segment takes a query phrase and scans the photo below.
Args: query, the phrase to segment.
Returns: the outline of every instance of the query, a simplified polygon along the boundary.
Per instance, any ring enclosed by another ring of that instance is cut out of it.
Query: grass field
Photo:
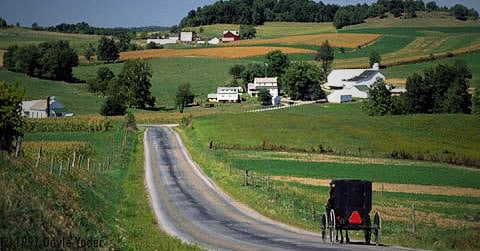
[[[263,25],[255,27],[257,31],[256,38],[261,39],[277,38],[286,36],[305,35],[315,34],[330,33],[335,33],[336,31],[335,27],[330,23],[306,23],[284,22],[267,22]],[[189,27],[185,30],[191,30],[195,31],[201,35],[210,38],[217,37],[219,38],[223,36],[223,31],[228,30],[239,30],[239,25],[229,24],[214,24],[216,25],[211,25],[196,27]],[[201,27],[204,30],[201,34],[200,31]]]
[[[157,99],[157,103],[161,106],[166,106],[173,107],[173,95],[179,85],[186,83],[190,83],[194,94],[203,98],[209,93],[215,92],[217,87],[221,86],[231,79],[227,71],[235,64],[244,64],[252,62],[248,60],[236,59],[200,58],[164,58],[160,59],[148,60],[151,64],[153,73],[152,82],[152,93]],[[74,73],[75,77],[85,80],[90,78],[94,78],[98,68],[105,65],[94,65],[90,66],[83,66],[75,68]],[[105,66],[110,67],[117,75],[120,71],[123,64],[110,64]]]
[[[200,141],[205,142],[214,141],[216,145],[237,148],[262,148],[262,144],[271,145],[275,148],[300,149],[306,150],[323,148],[328,149],[338,154],[347,154],[375,156],[386,156],[394,151],[405,151],[413,155],[418,154],[448,156],[453,153],[476,160],[480,159],[479,147],[480,135],[480,117],[470,115],[423,115],[401,116],[369,117],[361,109],[359,103],[338,105],[313,105],[287,109],[279,111],[249,114],[215,115],[198,119],[194,123]]]
[[[432,67],[434,67],[439,64],[453,64],[457,60],[462,60],[466,62],[469,67],[471,71],[473,76],[472,83],[480,86],[480,53],[472,53],[470,54],[463,55],[456,57],[450,58],[421,63],[401,65],[387,68],[381,71],[389,78],[395,78],[406,79],[407,77],[415,72],[420,73],[425,69]]]
[[[45,42],[64,40],[69,41],[70,45],[78,51],[90,43],[96,45],[100,37],[96,35],[74,34],[62,33],[56,32],[40,31],[36,31],[28,29],[22,28],[9,28],[7,29],[0,29],[0,49],[7,49],[9,46],[14,45],[22,46],[34,44],[34,45]]]
[[[39,99],[43,99],[49,96],[55,96],[59,102],[65,105],[66,109],[77,114],[87,114],[98,113],[103,99],[88,92],[84,84],[73,84],[57,81],[43,80],[29,77],[24,74],[11,72],[0,68],[0,79],[10,84],[16,84],[26,89],[24,100]]]
[[[244,40],[223,44],[226,46],[240,46],[253,45],[272,44],[295,45],[308,45],[315,46],[319,47],[323,42],[328,41],[332,47],[356,48],[359,46],[363,46],[371,43],[375,40],[379,38],[380,36],[376,34],[354,34],[345,33],[341,34],[326,34],[308,35],[290,36],[279,38],[267,39]]]

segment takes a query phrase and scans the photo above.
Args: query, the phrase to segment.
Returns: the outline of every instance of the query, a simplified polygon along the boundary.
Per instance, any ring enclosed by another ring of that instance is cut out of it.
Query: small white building
[[[194,40],[194,32],[180,32],[180,41],[185,42],[193,42]]]
[[[350,102],[354,99],[353,98],[351,94],[348,90],[337,90],[328,95],[327,98],[328,102],[331,103],[339,103]]]
[[[220,44],[220,39],[216,38],[214,38],[210,40],[209,39],[208,44],[214,45],[216,45]]]
[[[223,103],[234,102],[240,102],[241,100],[241,96],[240,96],[243,91],[243,87],[218,87],[217,89],[217,93],[213,94],[209,94],[208,97],[209,102],[219,102]]]
[[[339,90],[345,88],[350,89],[351,87],[359,85],[371,87],[379,78],[385,80],[385,76],[380,72],[379,65],[377,62],[371,69],[344,69],[334,70],[328,75],[327,83],[323,86],[327,89]]]
[[[167,38],[163,38],[159,39],[160,38],[154,39],[147,39],[147,44],[154,43],[157,45],[163,45],[172,44],[176,44],[178,40],[178,37],[171,37]]]
[[[26,101],[22,101],[22,116],[30,118],[37,118],[58,117],[68,117],[73,116],[73,113],[69,113],[66,109],[60,102],[56,101],[56,97],[48,97],[47,99],[37,100]]]
[[[248,86],[248,92],[251,96],[256,97],[257,96],[260,89],[267,89],[270,93],[272,97],[274,97],[279,96],[278,79],[277,77],[270,78],[266,77],[268,78],[256,78],[254,79],[254,83],[249,83]]]

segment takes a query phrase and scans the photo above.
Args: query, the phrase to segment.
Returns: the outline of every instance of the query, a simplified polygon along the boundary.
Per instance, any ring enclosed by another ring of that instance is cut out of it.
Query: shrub
[[[118,95],[114,96],[111,96],[107,97],[105,101],[102,105],[100,110],[100,114],[104,116],[121,116],[125,115],[127,108],[125,100],[122,96]]]

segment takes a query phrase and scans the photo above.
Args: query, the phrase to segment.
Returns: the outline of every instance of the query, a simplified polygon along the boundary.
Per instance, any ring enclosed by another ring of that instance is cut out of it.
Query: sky
[[[13,24],[17,22],[24,26],[30,26],[33,22],[37,22],[40,26],[49,26],[61,23],[75,23],[84,21],[93,26],[100,27],[130,27],[153,26],[170,26],[176,24],[192,9],[215,2],[215,0],[1,0],[0,9],[0,16],[7,20],[8,23]],[[457,3],[461,3],[480,12],[480,0],[437,0],[437,4],[450,6]],[[366,2],[370,3],[376,0],[323,0],[324,3],[332,3],[341,5]]]

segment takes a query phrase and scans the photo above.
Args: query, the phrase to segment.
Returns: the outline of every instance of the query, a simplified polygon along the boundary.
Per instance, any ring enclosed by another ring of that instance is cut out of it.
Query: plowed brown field
[[[223,44],[226,46],[237,46],[271,44],[300,44],[307,45],[320,46],[323,42],[328,40],[330,44],[334,47],[355,48],[369,44],[382,36],[375,34],[344,34],[332,33],[330,34],[304,35],[283,37],[282,38],[268,39],[249,40],[245,40],[229,43]]]
[[[315,51],[311,50],[297,48],[277,47],[226,47],[222,48],[212,48],[190,49],[162,49],[150,50],[136,51],[124,52],[120,54],[120,59],[122,60],[142,58],[142,59],[159,58],[188,57],[203,57],[236,58],[241,58],[258,56],[262,56],[273,50],[280,50],[287,54],[294,54],[315,53]]]

